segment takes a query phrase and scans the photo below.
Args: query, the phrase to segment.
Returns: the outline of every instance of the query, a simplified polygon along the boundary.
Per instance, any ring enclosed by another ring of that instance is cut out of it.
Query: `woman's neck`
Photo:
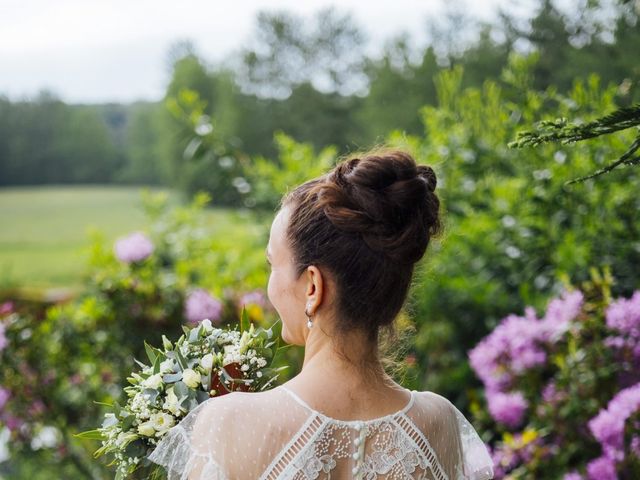
[[[301,380],[310,377],[332,380],[342,385],[348,384],[356,388],[379,388],[384,385],[389,386],[395,383],[385,372],[379,358],[377,345],[368,340],[365,335],[354,332],[346,334],[328,334],[319,329],[310,333],[305,346],[305,355],[302,370],[298,376]],[[342,338],[338,343],[333,338]]]

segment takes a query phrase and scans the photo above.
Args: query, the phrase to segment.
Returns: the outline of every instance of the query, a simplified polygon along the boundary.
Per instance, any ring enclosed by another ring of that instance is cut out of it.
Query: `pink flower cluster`
[[[640,411],[640,383],[632,386],[619,391],[613,399],[608,403],[607,408],[600,411],[597,416],[591,419],[588,424],[590,431],[602,446],[603,455],[589,464],[587,470],[591,479],[600,478],[615,478],[615,463],[625,459],[624,444],[625,421],[636,412]],[[600,475],[604,468],[612,469],[614,476],[608,476]],[[600,476],[591,475],[591,470],[598,471]],[[639,436],[634,436],[634,443],[638,443],[640,439],[636,440]]]
[[[114,246],[114,251],[117,259],[125,263],[130,263],[140,261],[150,256],[154,249],[154,245],[144,233],[140,232],[135,232],[125,237],[123,237],[117,240]]]
[[[581,310],[584,298],[580,290],[564,291],[560,297],[549,302],[545,316],[537,320],[535,311],[531,306],[526,307],[524,317],[513,314],[506,316],[495,329],[469,352],[470,365],[485,385],[489,411],[495,420],[512,428],[518,425],[523,419],[528,403],[521,392],[508,392],[517,376],[530,369],[543,364],[547,361],[546,347],[558,341],[568,329],[571,321],[577,317]]]
[[[188,297],[185,304],[185,317],[189,323],[196,324],[204,319],[208,319],[213,323],[219,323],[221,319],[223,307],[222,302],[210,295],[206,290],[199,288],[191,292]]]
[[[606,338],[605,343],[607,346],[621,350],[630,352],[636,366],[640,368],[640,290],[637,290],[630,299],[621,298],[611,303],[607,308],[605,312],[606,324],[611,330],[620,334]]]
[[[7,347],[8,343],[5,332],[6,332],[6,328],[4,324],[0,321],[0,352],[1,352]]]
[[[249,304],[253,304],[257,305],[261,307],[265,307],[266,301],[264,293],[260,290],[257,289],[250,292],[243,294],[240,299],[240,305],[243,306]]]

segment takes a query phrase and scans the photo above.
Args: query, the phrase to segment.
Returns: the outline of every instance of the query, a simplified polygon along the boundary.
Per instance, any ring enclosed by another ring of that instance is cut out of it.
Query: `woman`
[[[385,372],[377,345],[382,330],[391,328],[406,299],[416,262],[424,255],[430,239],[441,231],[435,172],[428,166],[418,165],[409,154],[396,150],[376,151],[341,162],[328,173],[299,186],[284,197],[272,225],[266,252],[271,268],[267,295],[282,320],[282,338],[287,343],[306,346],[302,371],[287,383],[261,393],[236,392],[204,402],[168,433],[149,458],[167,468],[171,479],[437,479],[493,479],[492,463],[486,448],[471,425],[449,400],[433,392],[410,391],[394,382]]]

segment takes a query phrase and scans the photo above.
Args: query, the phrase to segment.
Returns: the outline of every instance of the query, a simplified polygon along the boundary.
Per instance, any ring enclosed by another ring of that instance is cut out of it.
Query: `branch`
[[[640,103],[629,107],[624,107],[586,124],[569,123],[566,118],[561,118],[551,121],[542,121],[538,123],[535,130],[519,132],[516,139],[508,144],[508,148],[522,148],[526,146],[531,146],[535,147],[543,143],[556,142],[567,144],[589,139],[634,127],[640,127]],[[640,157],[634,155],[640,148],[640,134],[629,148],[618,160],[591,174],[564,183],[570,184],[587,180],[608,172],[623,164],[632,165],[640,165]]]

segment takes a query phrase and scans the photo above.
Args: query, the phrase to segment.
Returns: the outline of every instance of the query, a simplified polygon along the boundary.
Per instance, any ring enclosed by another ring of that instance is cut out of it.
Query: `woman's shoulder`
[[[458,408],[446,397],[439,393],[427,390],[413,390],[413,394],[415,399],[415,404],[419,407],[437,413],[455,413],[454,409]]]

